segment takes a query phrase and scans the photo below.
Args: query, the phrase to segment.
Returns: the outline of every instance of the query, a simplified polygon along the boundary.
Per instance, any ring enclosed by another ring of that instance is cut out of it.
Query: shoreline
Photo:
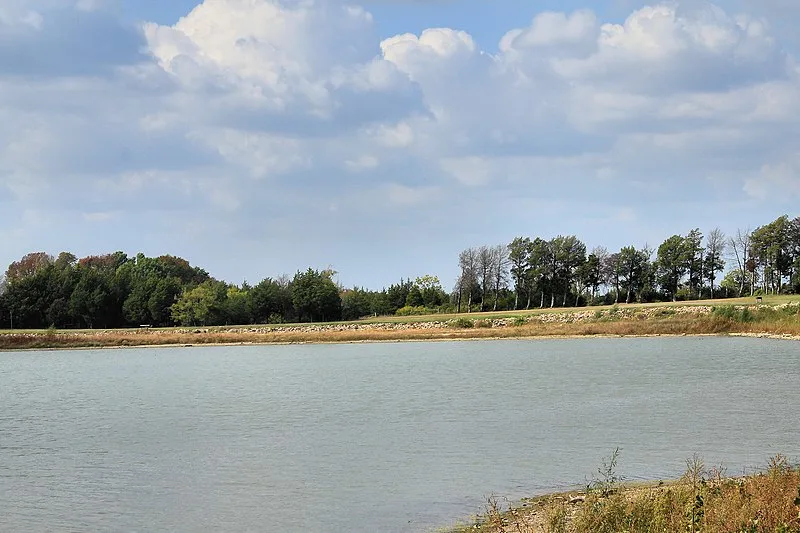
[[[365,321],[319,324],[116,329],[108,330],[68,330],[0,331],[0,351],[52,350],[57,349],[105,349],[159,347],[319,344],[418,342],[435,342],[473,340],[601,338],[700,336],[727,336],[800,340],[800,306],[791,302],[783,305],[750,305],[715,307],[708,305],[649,305],[603,308],[560,309],[513,315],[461,315],[450,317],[428,316],[407,318],[389,317]]]
[[[133,344],[35,347],[8,349],[0,347],[0,353],[67,351],[114,350],[176,348],[189,348],[250,346],[254,347],[267,346],[324,345],[377,344],[457,342],[508,341],[523,340],[528,341],[594,339],[676,338],[685,337],[697,338],[710,337],[754,338],[771,340],[800,341],[800,335],[771,333],[767,332],[730,332],[728,333],[678,333],[624,334],[547,335],[493,336],[471,337],[467,336],[394,339],[325,340],[269,341],[234,341],[222,342]]]
[[[593,533],[597,531],[744,531],[748,525],[747,531],[800,531],[800,465],[792,464],[786,455],[779,454],[770,458],[766,466],[749,474],[728,477],[723,467],[706,467],[701,457],[695,455],[686,461],[686,470],[680,478],[665,480],[624,481],[616,477],[614,463],[597,478],[579,488],[575,486],[522,498],[513,502],[503,498],[504,505],[496,495],[488,496],[483,512],[456,521],[451,525],[438,528],[437,533],[550,533]]]

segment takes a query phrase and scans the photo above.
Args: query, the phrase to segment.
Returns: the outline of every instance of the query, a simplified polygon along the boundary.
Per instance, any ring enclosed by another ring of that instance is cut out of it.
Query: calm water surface
[[[661,338],[196,348],[0,353],[0,531],[140,531],[423,532],[478,511],[488,493],[514,497],[584,483],[616,445],[622,448],[619,471],[625,477],[654,479],[679,475],[690,454],[701,453],[708,464],[724,463],[732,474],[764,465],[768,456],[779,451],[800,460],[800,344],[774,340],[715,338]]]

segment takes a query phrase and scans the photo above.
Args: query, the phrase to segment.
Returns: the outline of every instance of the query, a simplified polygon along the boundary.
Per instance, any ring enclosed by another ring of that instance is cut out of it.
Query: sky
[[[336,269],[340,284],[378,289],[400,280],[433,273],[450,289],[457,274],[457,253],[468,247],[509,243],[516,236],[578,235],[589,247],[657,246],[670,235],[717,228],[730,233],[800,212],[800,39],[796,34],[800,3],[793,0],[654,1],[390,0],[2,0],[0,14],[0,266],[33,251],[70,252],[80,256],[114,252],[179,255],[227,282],[254,282],[312,267]]]

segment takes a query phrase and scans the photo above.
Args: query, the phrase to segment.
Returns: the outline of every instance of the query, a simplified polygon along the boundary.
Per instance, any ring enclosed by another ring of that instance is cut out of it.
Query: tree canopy
[[[66,251],[55,257],[45,252],[33,252],[11,263],[0,278],[0,328],[101,328],[151,326],[194,326],[351,320],[377,315],[495,310],[737,296],[760,293],[800,293],[800,217],[782,216],[753,230],[741,229],[729,237],[716,227],[703,234],[699,228],[667,237],[654,251],[647,245],[628,245],[612,252],[601,246],[591,249],[575,235],[560,235],[550,238],[522,235],[505,244],[470,247],[458,254],[458,276],[451,294],[445,292],[438,277],[432,274],[401,280],[381,290],[338,287],[332,269],[298,271],[294,276],[267,277],[252,287],[245,282],[238,286],[212,278],[207,271],[173,255],[128,257],[124,252],[80,258]]]

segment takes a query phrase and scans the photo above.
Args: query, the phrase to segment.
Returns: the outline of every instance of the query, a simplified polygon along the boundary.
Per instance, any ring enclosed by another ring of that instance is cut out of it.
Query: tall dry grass
[[[517,317],[500,325],[487,319],[473,320],[462,316],[448,323],[451,327],[429,327],[412,322],[403,325],[397,323],[353,325],[340,329],[335,326],[320,326],[316,328],[289,328],[282,331],[256,332],[224,328],[204,328],[193,331],[171,329],[159,330],[126,330],[11,332],[0,332],[0,350],[26,349],[113,347],[134,346],[228,344],[245,343],[306,343],[429,340],[540,337],[685,335],[724,334],[766,334],[800,336],[800,306],[741,308],[723,306],[705,314],[675,314],[669,307],[654,313],[634,312],[604,314],[598,311],[598,317],[592,317],[592,313],[585,313],[583,318],[574,321],[567,315],[550,314],[560,320],[546,320],[547,314],[541,314],[536,318]]]
[[[772,457],[766,472],[743,478],[729,478],[717,469],[706,470],[701,460],[695,457],[687,461],[687,473],[675,483],[644,487],[621,488],[606,493],[591,489],[584,495],[553,495],[532,500],[523,507],[504,509],[495,498],[490,499],[485,512],[475,523],[455,530],[459,532],[498,533],[671,533],[682,532],[705,533],[800,533],[800,468],[791,466],[785,456]]]

